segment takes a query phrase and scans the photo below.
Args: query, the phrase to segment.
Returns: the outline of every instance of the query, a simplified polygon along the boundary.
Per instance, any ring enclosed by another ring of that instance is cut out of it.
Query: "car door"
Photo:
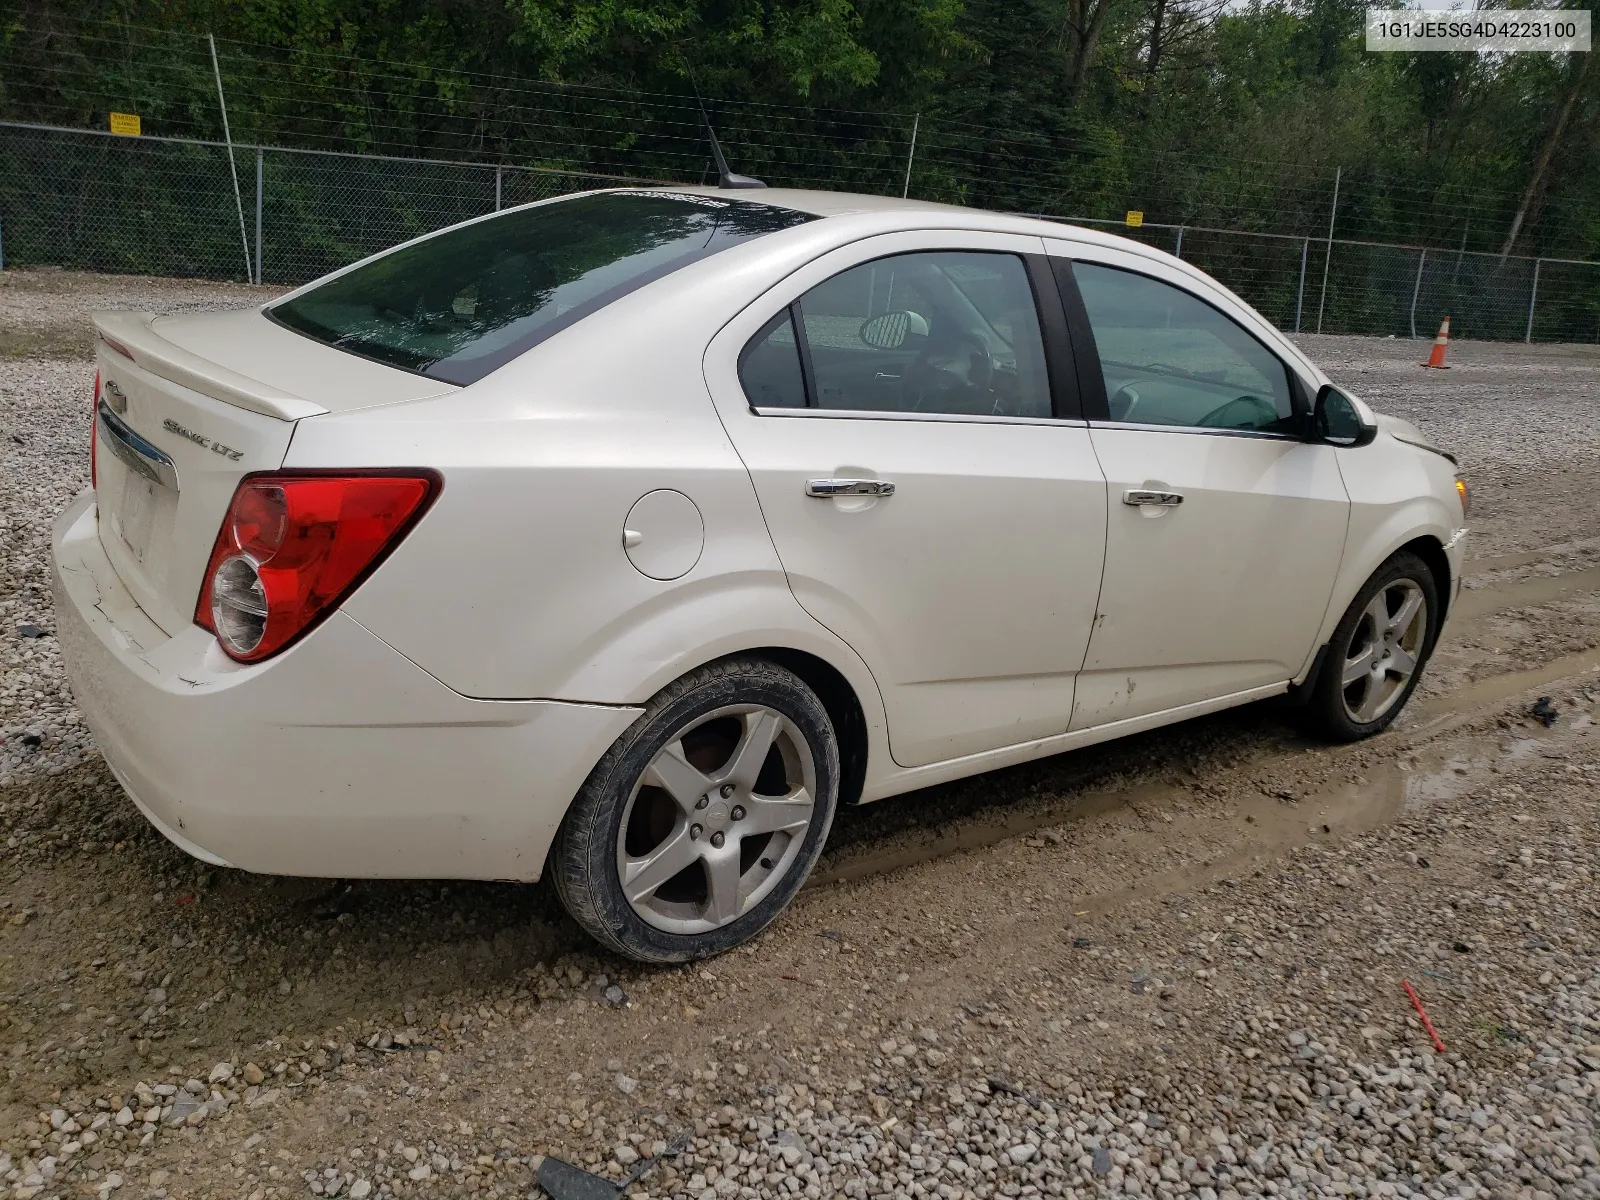
[[[1072,728],[1079,729],[1280,685],[1298,675],[1311,656],[1340,562],[1350,506],[1332,447],[1306,440],[1306,388],[1276,352],[1255,315],[1221,290],[1151,260],[1113,250],[1052,245],[1056,273],[1067,308],[1092,443],[1107,480],[1107,553],[1098,614],[1076,695]]]
[[[918,766],[1066,733],[1100,583],[1105,533],[1105,485],[1078,410],[1069,338],[1041,239],[946,231],[885,235],[832,252],[784,281],[718,335],[707,351],[707,380],[728,431],[750,473],[774,542],[799,603],[863,657],[881,687],[893,757],[903,766]]]

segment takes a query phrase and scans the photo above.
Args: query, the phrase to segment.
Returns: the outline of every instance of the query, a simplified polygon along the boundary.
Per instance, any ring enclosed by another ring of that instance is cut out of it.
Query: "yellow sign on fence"
[[[109,113],[109,124],[110,130],[113,134],[137,137],[141,135],[141,118],[136,114],[113,112]]]
[[[1144,221],[1144,213],[1140,210],[1127,210],[1125,217],[1125,222],[1127,226],[1136,228],[1141,227]]]

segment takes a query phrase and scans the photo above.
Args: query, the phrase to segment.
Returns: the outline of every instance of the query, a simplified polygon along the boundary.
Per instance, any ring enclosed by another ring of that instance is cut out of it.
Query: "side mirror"
[[[863,321],[858,332],[860,339],[868,346],[882,350],[892,350],[901,348],[910,336],[926,336],[929,331],[928,322],[918,313],[907,311],[892,311]]]
[[[1378,426],[1364,418],[1353,399],[1332,385],[1324,385],[1317,394],[1313,414],[1313,431],[1317,440],[1341,447],[1358,447],[1367,445],[1374,441],[1378,432]]]

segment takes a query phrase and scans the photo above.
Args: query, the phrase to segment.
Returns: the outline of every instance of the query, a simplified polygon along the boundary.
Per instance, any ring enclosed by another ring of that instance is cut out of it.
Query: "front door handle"
[[[1138,506],[1154,505],[1159,506],[1174,507],[1182,504],[1184,498],[1181,493],[1166,491],[1139,489],[1128,489],[1123,496],[1123,504]]]
[[[895,491],[895,484],[889,481],[873,479],[826,478],[809,480],[806,485],[806,495],[815,498],[831,498],[847,496],[862,496],[885,497],[893,495]]]

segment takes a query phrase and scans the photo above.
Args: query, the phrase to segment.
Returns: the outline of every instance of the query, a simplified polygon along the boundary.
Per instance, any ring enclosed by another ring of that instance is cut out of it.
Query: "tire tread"
[[[817,763],[818,793],[816,804],[827,806],[824,828],[808,860],[794,864],[801,883],[819,855],[836,802],[840,772],[838,745],[824,706],[808,686],[789,669],[759,657],[741,656],[715,661],[685,674],[652,697],[639,717],[615,740],[591,771],[565,815],[550,852],[548,871],[563,907],[585,931],[614,953],[642,961],[679,962],[723,952],[765,928],[787,902],[787,897],[751,929],[734,931],[732,926],[693,936],[705,949],[685,946],[692,936],[653,931],[642,938],[628,928],[630,921],[648,929],[621,897],[620,882],[613,897],[604,893],[606,881],[615,881],[615,850],[611,825],[618,793],[633,786],[630,756],[642,744],[659,735],[660,723],[671,709],[698,694],[707,709],[738,702],[753,689],[786,692],[811,709],[827,736],[812,750],[825,761]],[[733,931],[738,937],[718,937]]]
[[[1438,583],[1431,568],[1417,554],[1404,550],[1394,553],[1377,568],[1354,597],[1335,630],[1301,719],[1312,732],[1334,742],[1353,742],[1382,732],[1405,708],[1419,683],[1438,638],[1440,616]],[[1422,588],[1428,604],[1428,627],[1416,668],[1400,701],[1375,721],[1361,725],[1350,720],[1344,710],[1340,672],[1346,646],[1363,609],[1379,589],[1402,578],[1413,578]]]

